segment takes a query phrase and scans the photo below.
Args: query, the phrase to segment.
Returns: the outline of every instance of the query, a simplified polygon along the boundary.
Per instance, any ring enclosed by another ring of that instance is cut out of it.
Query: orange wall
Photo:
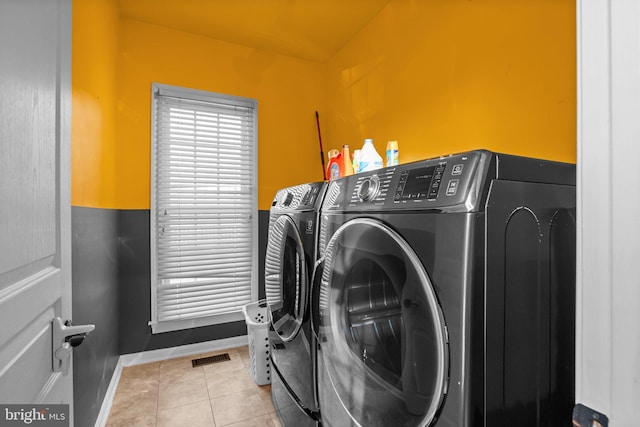
[[[72,43],[72,206],[117,208],[116,167],[117,159],[116,144],[116,109],[118,17],[117,3],[112,0],[73,0]]]
[[[326,102],[326,65],[287,57],[131,20],[121,20],[120,25],[118,112],[118,207],[122,209],[148,209],[150,205],[150,130],[151,86],[153,82],[258,99],[258,187],[259,209],[268,209],[277,190],[283,187],[322,179],[315,119],[316,109],[322,116]]]
[[[328,63],[328,90],[327,139],[336,147],[344,143],[359,149],[365,137],[374,138],[377,149],[384,158],[386,140],[399,140],[400,161],[404,162],[476,148],[570,162],[576,162],[576,53],[575,0],[392,0],[389,4]]]
[[[325,151],[346,144],[358,149],[365,137],[373,137],[382,155],[387,139],[399,140],[401,162],[477,148],[572,162],[576,161],[576,81],[575,0],[393,0],[327,64],[300,60],[130,20],[118,20],[117,3],[111,0],[74,0],[73,33],[72,204],[78,206],[129,209],[149,209],[150,89],[152,81],[258,99],[259,123],[258,146],[259,209],[268,209],[275,190],[289,185],[321,179],[318,143],[314,111],[319,110]]]

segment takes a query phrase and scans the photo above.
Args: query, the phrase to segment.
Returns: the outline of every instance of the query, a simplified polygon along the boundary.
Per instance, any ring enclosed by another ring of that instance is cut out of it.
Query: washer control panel
[[[397,172],[397,181],[394,180],[394,189],[393,198],[388,202],[398,206],[419,206],[427,208],[434,208],[445,207],[465,202],[478,174],[482,172],[477,166],[480,162],[482,153],[471,152],[469,153],[428,160],[405,165]]]
[[[435,165],[420,167],[401,171],[399,181],[396,188],[393,200],[397,202],[409,200],[436,200],[441,186],[442,180],[447,163],[443,161]]]
[[[317,204],[321,203],[327,183],[321,182],[314,182],[286,188],[277,191],[271,206],[271,210],[293,211],[294,210],[313,210]]]
[[[332,197],[328,197],[323,205],[323,210],[355,210],[364,211],[384,209],[453,209],[457,211],[475,209],[481,182],[487,174],[492,157],[492,153],[482,150],[474,151],[388,167],[370,172],[361,173],[336,180],[331,183],[333,187]]]

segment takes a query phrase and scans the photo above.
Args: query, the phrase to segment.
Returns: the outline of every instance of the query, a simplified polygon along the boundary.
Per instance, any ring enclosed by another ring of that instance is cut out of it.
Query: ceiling
[[[384,7],[391,0],[119,0],[120,16],[132,19],[163,26],[212,38],[309,60],[325,62],[338,51]]]

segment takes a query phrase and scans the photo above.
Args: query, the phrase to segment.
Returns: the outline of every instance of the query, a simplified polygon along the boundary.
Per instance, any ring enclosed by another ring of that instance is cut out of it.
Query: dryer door
[[[330,240],[325,251],[324,265],[318,291],[319,321],[317,328],[319,343],[318,373],[320,406],[324,425],[332,426],[427,426],[434,420],[445,395],[448,375],[448,351],[446,331],[441,311],[428,275],[416,254],[401,236],[381,222],[369,219],[354,219],[341,226]]]
[[[283,341],[287,342],[293,339],[300,329],[303,318],[306,299],[307,277],[304,249],[300,234],[294,222],[289,216],[281,215],[273,222],[269,231],[269,236],[265,261],[265,288],[267,301],[269,305],[272,325],[274,329]]]

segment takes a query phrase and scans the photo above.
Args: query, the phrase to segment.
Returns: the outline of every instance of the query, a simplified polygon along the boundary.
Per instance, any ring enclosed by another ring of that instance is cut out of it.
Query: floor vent
[[[200,358],[192,360],[192,367],[197,367],[210,364],[217,363],[230,360],[230,357],[228,353],[224,353],[218,355]]]

